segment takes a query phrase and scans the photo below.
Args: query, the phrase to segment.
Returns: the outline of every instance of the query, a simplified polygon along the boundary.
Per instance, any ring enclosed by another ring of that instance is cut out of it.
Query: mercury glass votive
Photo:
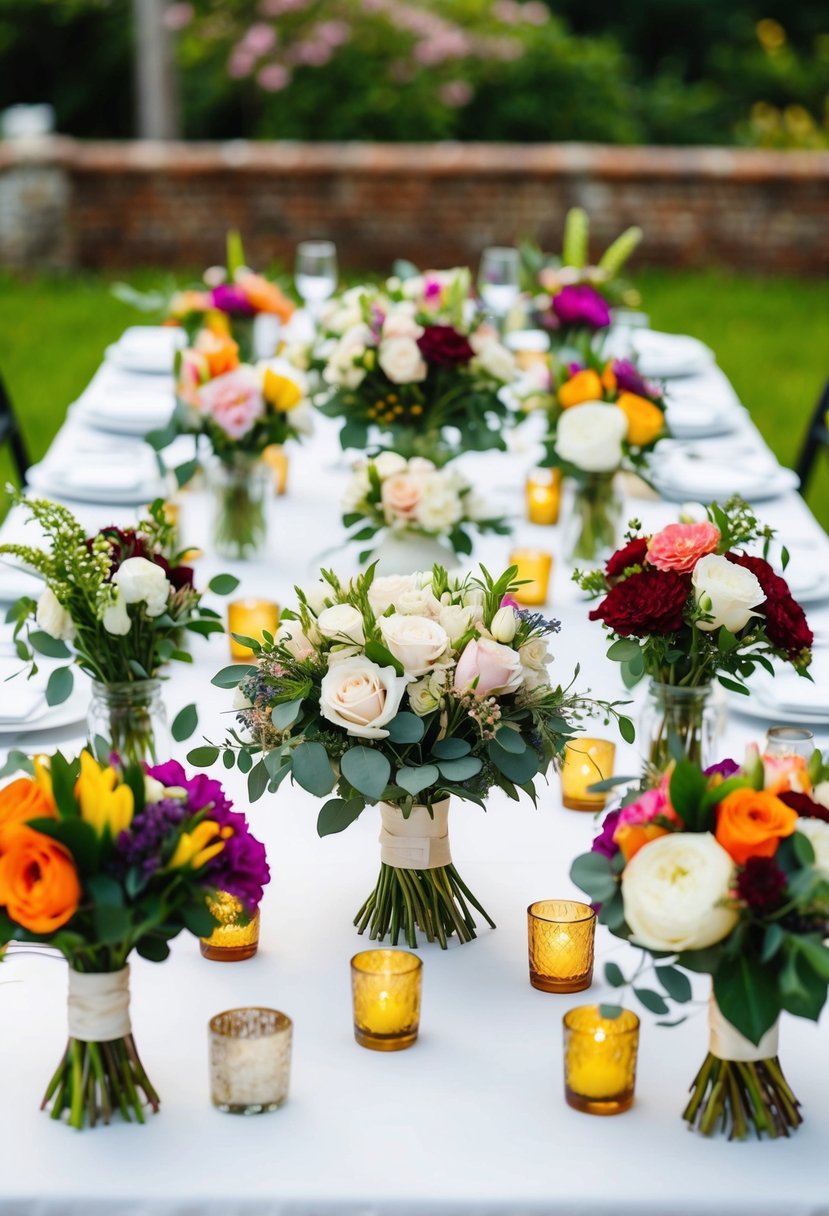
[[[516,581],[523,581],[523,585],[517,588],[512,594],[519,603],[532,606],[543,605],[547,601],[553,556],[547,551],[531,549],[517,549],[510,552],[509,565],[517,567]]]
[[[614,1115],[628,1110],[633,1105],[640,1022],[638,1016],[627,1010],[621,1010],[617,1017],[603,1017],[599,1006],[581,1006],[569,1011],[563,1018],[565,1099],[568,1105],[582,1112],[598,1115]]]
[[[279,620],[279,607],[277,603],[264,599],[248,598],[231,602],[228,606],[228,627],[231,655],[234,660],[248,660],[253,657],[253,651],[248,647],[234,638],[234,634],[262,642],[264,630],[275,636]]]
[[[209,1061],[212,1104],[225,1113],[249,1115],[273,1111],[282,1106],[288,1097],[290,1076],[292,1039],[292,1020],[280,1011],[261,1007],[232,1009],[214,1016],[209,1023]]]
[[[573,900],[544,900],[535,902],[528,907],[528,943],[530,984],[541,991],[557,993],[582,991],[591,985],[593,976],[596,913],[587,905]]]
[[[219,922],[211,935],[200,939],[200,948],[203,956],[212,961],[230,962],[243,961],[254,956],[258,950],[260,926],[260,914],[258,908],[252,916],[247,913],[240,900],[226,892],[218,892],[215,897],[207,899],[210,910]]]
[[[603,809],[607,800],[607,793],[589,791],[591,786],[613,776],[616,746],[612,741],[598,738],[576,737],[566,744],[561,771],[562,804],[570,810],[595,812]]]
[[[289,456],[282,445],[272,444],[265,448],[263,452],[263,459],[274,474],[274,491],[280,497],[286,493],[289,473]]]
[[[809,761],[815,749],[814,735],[812,731],[805,727],[779,725],[769,728],[766,736],[765,749],[766,754],[779,757],[800,756]]]
[[[406,950],[376,949],[356,953],[351,962],[354,1032],[356,1041],[362,1046],[376,1051],[395,1051],[407,1048],[416,1042],[419,1027],[422,980],[422,959]]]
[[[558,522],[560,509],[562,475],[560,469],[536,468],[528,475],[525,490],[527,520],[532,523],[540,525],[553,525]]]

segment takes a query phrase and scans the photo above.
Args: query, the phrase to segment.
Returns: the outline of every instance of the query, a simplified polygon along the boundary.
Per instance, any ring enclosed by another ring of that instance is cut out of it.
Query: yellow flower
[[[230,828],[221,829],[215,821],[205,819],[190,832],[182,833],[173,856],[168,864],[168,870],[188,867],[195,870],[201,868],[224,848],[224,839],[233,833]]]
[[[629,392],[624,392],[619,395],[616,404],[626,414],[628,421],[628,440],[632,445],[641,447],[650,444],[664,432],[664,414],[657,406],[647,399]]]
[[[263,393],[265,400],[279,412],[288,413],[297,407],[303,399],[302,391],[295,381],[270,369],[266,369],[264,374]]]
[[[107,828],[114,839],[129,827],[134,813],[134,799],[132,791],[128,785],[119,783],[119,776],[114,768],[100,766],[88,751],[82,751],[80,758],[81,771],[75,789],[75,795],[80,804],[81,818],[93,828],[100,837]]]
[[[38,754],[33,757],[34,778],[36,783],[44,795],[53,806],[55,805],[50,767],[50,757],[45,754]]]

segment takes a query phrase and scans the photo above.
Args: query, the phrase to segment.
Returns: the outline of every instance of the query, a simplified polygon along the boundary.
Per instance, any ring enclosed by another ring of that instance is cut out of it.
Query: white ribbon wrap
[[[106,1042],[122,1038],[131,1033],[131,1024],[129,1014],[129,965],[119,971],[104,973],[83,973],[69,969],[68,1024],[70,1037],[85,1042]]]
[[[426,806],[414,805],[408,819],[404,818],[399,807],[388,803],[380,803],[381,821],[380,843],[382,863],[397,868],[424,870],[451,865],[451,857],[448,833],[448,814],[450,802],[448,798],[432,806],[432,815]]]
[[[779,1019],[763,1036],[759,1044],[755,1044],[741,1034],[723,1015],[712,992],[709,1001],[708,1019],[709,1023],[709,1052],[718,1058],[727,1061],[756,1062],[773,1058],[778,1055],[779,1033]]]

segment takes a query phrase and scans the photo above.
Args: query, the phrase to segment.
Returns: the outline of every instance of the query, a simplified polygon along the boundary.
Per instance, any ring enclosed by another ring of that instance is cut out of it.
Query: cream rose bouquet
[[[438,565],[424,575],[375,578],[373,568],[347,585],[328,571],[311,591],[298,591],[298,608],[284,613],[278,635],[262,644],[246,639],[258,658],[256,665],[227,667],[213,679],[220,686],[237,688],[238,724],[221,747],[209,744],[189,753],[192,764],[208,766],[224,751],[224,763],[247,772],[250,800],[274,790],[288,777],[324,802],[316,825],[321,836],[343,831],[370,806],[381,805],[381,864],[379,882],[354,919],[360,933],[397,942],[401,933],[415,947],[417,929],[444,946],[452,932],[464,943],[475,936],[474,908],[492,923],[451,862],[447,820],[450,796],[484,806],[489,791],[497,787],[516,799],[521,791],[535,799],[535,784],[561,752],[582,713],[596,712],[597,703],[551,682],[549,640],[560,624],[518,607],[509,597],[516,571],[514,566],[495,580],[483,567],[478,575],[454,580]],[[598,703],[629,738],[633,727],[612,705]]]

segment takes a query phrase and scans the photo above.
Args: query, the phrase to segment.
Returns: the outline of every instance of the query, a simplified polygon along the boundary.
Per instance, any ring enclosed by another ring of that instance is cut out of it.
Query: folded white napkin
[[[128,463],[123,461],[103,460],[93,462],[88,460],[76,459],[71,465],[61,467],[56,473],[56,483],[72,489],[93,489],[105,490],[109,489],[127,491],[136,490],[144,484],[153,471],[142,461]]]
[[[46,706],[43,680],[39,676],[28,682],[22,669],[24,665],[19,659],[5,656],[0,659],[0,723],[22,723],[35,715],[38,709]]]
[[[126,329],[117,343],[118,351],[125,353],[132,352],[165,351],[171,354],[178,348],[186,344],[186,334],[182,328],[170,326],[133,326]]]
[[[42,580],[37,576],[21,568],[0,563],[0,604],[11,604],[25,595],[37,599],[44,588]]]

